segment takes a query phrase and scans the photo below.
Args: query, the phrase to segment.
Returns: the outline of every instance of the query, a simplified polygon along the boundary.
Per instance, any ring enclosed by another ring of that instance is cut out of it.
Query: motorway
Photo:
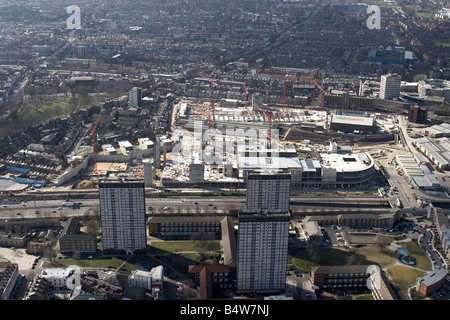
[[[162,198],[146,197],[146,209],[148,214],[157,214],[166,213],[170,214],[183,213],[212,213],[225,214],[235,210],[245,210],[246,196],[192,196],[186,197],[172,196]],[[72,216],[80,216],[90,213],[98,214],[99,210],[99,198],[92,198],[90,199],[77,199],[72,201],[56,200],[34,200],[0,205],[0,218],[5,219],[38,218],[48,218],[53,217],[66,218]],[[389,198],[371,197],[335,197],[337,196],[323,197],[316,196],[310,197],[297,197],[291,197],[291,207],[294,211],[313,214],[323,210],[341,212],[350,208],[357,210],[364,209],[370,211],[376,211],[382,209],[389,209],[386,205]],[[77,206],[73,206],[74,203],[81,205]]]

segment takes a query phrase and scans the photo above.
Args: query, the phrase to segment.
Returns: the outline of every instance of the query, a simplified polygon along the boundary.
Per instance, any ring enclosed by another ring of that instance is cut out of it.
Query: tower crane
[[[98,172],[97,167],[96,148],[96,129],[100,120],[101,116],[100,114],[95,124],[92,127],[90,135],[93,141],[93,148],[94,162],[95,174],[99,173]]]
[[[321,110],[323,113],[324,109],[324,96],[327,94],[324,88],[317,83],[317,81],[312,78],[307,76],[303,76],[302,78],[309,82],[313,82],[322,92]]]
[[[215,124],[208,115],[206,115],[200,108],[196,107],[195,107],[208,121],[210,125],[210,126],[214,126]]]
[[[217,85],[215,82],[207,77],[200,73],[198,73],[198,75],[206,80],[211,83],[210,90],[210,116],[214,122],[214,105],[212,91],[213,87],[216,87]]]
[[[259,106],[260,105],[255,104],[263,113],[268,119],[269,121],[269,131],[268,138],[270,142],[272,138],[272,121],[278,121],[274,119],[273,119],[272,115],[268,112]]]
[[[283,113],[285,112],[286,98],[286,82],[287,78],[298,78],[294,75],[296,75],[296,73],[289,73],[285,70],[281,71],[280,70],[260,69],[254,69],[254,70],[263,72],[274,73],[279,74],[277,75],[273,75],[273,77],[282,77],[283,79]]]

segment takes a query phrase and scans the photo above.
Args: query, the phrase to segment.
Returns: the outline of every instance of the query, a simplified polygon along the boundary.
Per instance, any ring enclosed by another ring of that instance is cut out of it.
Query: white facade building
[[[76,270],[73,268],[46,268],[44,269],[43,269],[40,276],[48,282],[53,288],[60,289],[67,288],[69,279],[74,273]]]
[[[142,107],[142,88],[136,87],[135,87],[129,91],[129,97],[128,106],[131,107]]]
[[[399,98],[400,92],[401,80],[401,76],[396,74],[387,74],[381,76],[380,93],[379,95],[381,99],[390,99]]]
[[[156,287],[162,288],[163,272],[164,271],[163,266],[153,267],[150,271],[136,270],[132,271],[131,275],[129,276],[128,283],[131,286],[142,288],[147,290],[151,290]]]

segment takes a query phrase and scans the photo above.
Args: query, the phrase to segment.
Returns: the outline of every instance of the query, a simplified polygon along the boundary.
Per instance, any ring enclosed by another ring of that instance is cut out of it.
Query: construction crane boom
[[[309,82],[313,82],[322,92],[322,96],[321,109],[322,113],[324,110],[324,96],[327,94],[325,90],[322,86],[317,83],[317,81],[310,77],[304,76],[302,77],[304,79]]]
[[[282,71],[278,70],[259,69],[255,69],[253,70],[264,72],[273,73],[277,73],[282,75],[273,75],[273,77],[282,77],[283,79],[283,112],[285,112],[286,96],[286,79],[288,78],[292,78],[296,79],[297,78],[296,73],[289,73],[285,70]]]
[[[248,90],[244,82],[243,85],[245,92],[246,96],[245,97],[245,112],[247,112],[247,108],[248,96]]]
[[[96,148],[96,129],[100,120],[101,116],[100,114],[95,124],[92,127],[91,134],[90,132],[90,137],[92,137],[93,141],[93,149],[95,174],[97,174],[98,173],[97,168]]]
[[[210,82],[211,85],[210,90],[210,114],[212,119],[214,120],[214,105],[212,91],[213,87],[217,86],[217,85],[214,81],[200,73],[198,73],[198,75],[209,82]]]
[[[274,119],[273,119],[272,115],[268,112],[267,112],[262,108],[259,105],[255,104],[263,113],[268,119],[269,121],[269,132],[268,137],[271,142],[272,138],[272,121],[278,121]]]
[[[214,126],[214,122],[210,119],[211,118],[207,116],[200,108],[196,107],[195,107],[208,121],[212,126]]]

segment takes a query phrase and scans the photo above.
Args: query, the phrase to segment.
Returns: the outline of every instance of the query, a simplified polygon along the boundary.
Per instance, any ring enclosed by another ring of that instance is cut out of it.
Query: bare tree
[[[43,248],[43,256],[51,261],[52,259],[56,258],[57,255],[56,250],[53,246],[49,245],[48,245]]]
[[[100,231],[100,221],[97,219],[93,219],[89,221],[88,221],[86,225],[87,231],[89,233],[94,234],[98,234]]]
[[[307,251],[309,258],[314,264],[318,264],[320,257],[319,252],[318,252],[320,248],[320,244],[317,238],[315,237],[311,237],[308,244]]]
[[[379,250],[383,250],[385,248],[386,244],[385,244],[383,236],[380,234],[377,235],[376,245],[381,249]]]

